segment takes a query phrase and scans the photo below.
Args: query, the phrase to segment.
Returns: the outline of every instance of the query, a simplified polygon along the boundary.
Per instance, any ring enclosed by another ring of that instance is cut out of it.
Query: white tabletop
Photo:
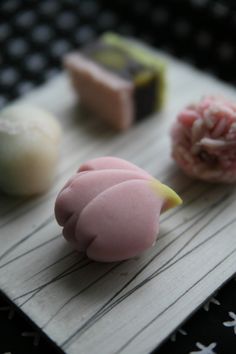
[[[234,89],[171,58],[166,58],[168,65],[168,75],[169,85],[167,106],[165,110],[137,124],[126,133],[118,134],[111,131],[93,117],[85,115],[79,110],[73,93],[64,74],[24,98],[54,113],[61,120],[64,133],[59,171],[54,185],[48,194],[29,201],[11,200],[1,196],[0,206],[0,288],[17,305],[54,341],[68,354],[98,353],[148,353],[158,345],[236,271],[236,239],[235,234],[236,218],[235,213],[236,203],[234,186],[211,185],[191,180],[183,175],[175,165],[170,156],[169,128],[179,110],[186,104],[200,99],[204,94],[222,93],[232,98],[236,97]],[[122,263],[100,264],[78,256],[64,240],[54,218],[53,210],[56,194],[70,175],[86,160],[103,155],[112,155],[127,159],[146,169],[152,174],[175,189],[185,201],[182,206],[163,214],[159,239],[154,247],[141,256]]]

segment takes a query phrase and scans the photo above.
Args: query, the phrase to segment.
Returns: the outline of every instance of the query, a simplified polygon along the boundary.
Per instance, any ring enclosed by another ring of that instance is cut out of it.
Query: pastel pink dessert
[[[63,226],[63,234],[66,240],[73,244],[79,252],[85,252],[90,259],[106,262],[124,260],[135,256],[152,246],[155,242],[159,231],[159,217],[160,213],[181,203],[179,196],[172,190],[155,179],[142,169],[122,159],[110,157],[103,157],[88,161],[82,165],[76,174],[71,178],[60,192],[55,202],[55,215],[59,225]]]
[[[188,106],[178,115],[177,120],[174,124],[171,131],[172,143],[172,156],[187,175],[210,182],[217,182],[232,183],[236,182],[236,104],[222,97],[217,97],[209,96],[204,98],[197,104],[193,104]]]
[[[165,102],[166,70],[165,62],[151,50],[143,46],[132,40],[113,33],[105,33],[94,41],[85,44],[79,51],[75,51],[66,55],[63,61],[73,87],[79,98],[80,102],[95,118],[99,118],[116,130],[123,131],[129,128],[135,123],[162,109]]]

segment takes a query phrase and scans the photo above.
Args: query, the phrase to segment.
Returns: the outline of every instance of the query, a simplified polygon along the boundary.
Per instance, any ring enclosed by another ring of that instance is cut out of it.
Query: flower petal
[[[146,179],[150,176],[146,176],[138,170],[114,170],[110,169],[108,170],[90,171],[86,173],[82,172],[75,175],[73,179],[71,179],[69,184],[63,189],[57,198],[55,205],[55,213],[57,220],[60,225],[64,226],[67,221],[71,215],[75,212],[79,216],[82,210],[92,199],[105,190],[110,187],[117,184],[127,180],[134,179]]]
[[[158,197],[154,191],[150,187],[149,182],[144,180],[133,180],[121,183],[106,190],[91,201],[84,209],[80,215],[76,230],[76,236],[78,243],[83,242],[85,238],[97,237],[90,244],[87,250],[87,255],[91,258],[100,261],[117,261],[126,259],[135,256],[151,246],[155,242],[157,234],[159,230],[159,216],[164,200],[162,196]]]
[[[114,169],[119,169],[137,171],[141,172],[146,176],[150,176],[147,172],[135,165],[125,160],[116,157],[112,157],[108,156],[107,157],[103,157],[92,159],[81,165],[78,171],[79,172],[91,170],[95,170]]]

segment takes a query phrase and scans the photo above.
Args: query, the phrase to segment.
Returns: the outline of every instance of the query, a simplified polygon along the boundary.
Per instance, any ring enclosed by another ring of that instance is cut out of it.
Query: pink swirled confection
[[[190,105],[186,108],[178,115],[177,120],[174,124],[171,131],[172,143],[172,156],[187,175],[210,182],[215,182],[232,183],[236,182],[236,104],[222,97],[209,96],[202,99],[199,103]]]
[[[88,161],[82,165],[78,171],[66,184],[58,195],[55,205],[55,215],[59,225],[63,226],[63,235],[78,251],[86,253],[89,258],[104,262],[124,260],[136,256],[154,244],[159,230],[159,217],[160,213],[181,203],[181,200],[175,192],[155,179],[142,169],[124,160],[112,157],[103,157]]]

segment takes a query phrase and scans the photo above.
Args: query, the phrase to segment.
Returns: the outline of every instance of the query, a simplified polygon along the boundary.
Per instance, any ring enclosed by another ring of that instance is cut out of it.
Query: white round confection
[[[16,104],[6,108],[0,112],[0,190],[10,195],[29,196],[41,193],[47,190],[51,184],[55,175],[59,152],[59,145],[61,133],[61,129],[59,124],[55,118],[49,113],[36,107],[26,104]]]

